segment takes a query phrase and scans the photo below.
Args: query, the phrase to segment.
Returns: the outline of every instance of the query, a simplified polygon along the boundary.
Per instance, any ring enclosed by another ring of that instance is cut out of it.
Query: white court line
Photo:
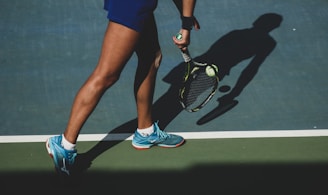
[[[285,137],[313,137],[328,136],[328,129],[317,129],[313,130],[310,129],[306,130],[270,130],[248,131],[221,131],[199,132],[174,132],[174,133],[182,136],[186,139],[209,139],[232,138],[262,138]],[[80,134],[78,140],[79,141],[115,141],[132,140],[132,135],[130,134]],[[45,142],[47,138],[48,138],[54,135],[9,135],[7,136],[0,136],[0,143],[15,143],[38,142]]]

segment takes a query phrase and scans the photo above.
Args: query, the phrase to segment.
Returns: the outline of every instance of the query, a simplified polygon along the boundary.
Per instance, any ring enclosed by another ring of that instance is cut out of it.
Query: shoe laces
[[[72,150],[74,151],[67,151],[67,158],[69,159],[67,159],[69,162],[69,164],[73,164],[75,160],[75,158],[77,154],[76,155],[76,150]]]
[[[161,130],[158,130],[157,133],[157,135],[160,140],[164,140],[168,138],[169,137],[171,136],[165,132]]]

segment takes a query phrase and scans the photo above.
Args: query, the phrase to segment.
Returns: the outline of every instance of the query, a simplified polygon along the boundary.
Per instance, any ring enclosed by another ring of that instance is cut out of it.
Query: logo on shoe
[[[153,140],[148,141],[152,144],[156,143],[157,139],[155,139]]]
[[[65,159],[63,157],[63,167],[61,167],[61,171],[67,174],[68,175],[70,175],[69,171],[66,167]]]

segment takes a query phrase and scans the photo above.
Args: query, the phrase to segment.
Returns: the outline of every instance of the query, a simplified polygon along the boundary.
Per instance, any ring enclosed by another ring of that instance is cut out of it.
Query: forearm
[[[179,11],[180,15],[186,17],[192,17],[193,15],[194,10],[196,2],[196,0],[173,0],[173,2],[174,2],[176,6]]]
[[[185,29],[190,31],[193,27],[194,25],[196,29],[199,29],[199,25],[197,20],[195,19],[194,14],[194,10],[196,2],[196,0],[173,0],[180,14],[180,15],[182,22],[182,29]]]
[[[197,30],[201,28],[200,27],[199,24],[197,20],[194,16],[194,10],[196,2],[196,0],[173,0],[176,6],[179,11],[182,23],[181,28],[179,32],[182,36],[182,39],[177,40],[176,36],[173,36],[173,40],[174,42],[180,49],[185,48],[189,45],[190,41],[190,32],[193,28]]]
[[[187,17],[193,17],[194,10],[195,6],[196,0],[181,0],[182,2],[182,16]]]

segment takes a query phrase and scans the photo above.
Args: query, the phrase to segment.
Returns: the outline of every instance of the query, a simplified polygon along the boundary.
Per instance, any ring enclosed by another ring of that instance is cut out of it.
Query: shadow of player
[[[234,99],[240,95],[243,90],[256,75],[260,66],[276,46],[276,42],[269,34],[272,30],[279,27],[283,19],[281,15],[273,13],[262,14],[254,23],[252,27],[250,28],[232,31],[222,37],[212,45],[208,51],[195,59],[198,61],[206,61],[219,65],[219,77],[221,82],[226,75],[229,75],[230,69],[245,60],[250,59],[252,60],[250,62],[242,72],[235,85],[229,93],[224,95],[218,99],[219,105],[196,122],[199,126],[214,119],[230,110],[238,104],[238,101]]]

